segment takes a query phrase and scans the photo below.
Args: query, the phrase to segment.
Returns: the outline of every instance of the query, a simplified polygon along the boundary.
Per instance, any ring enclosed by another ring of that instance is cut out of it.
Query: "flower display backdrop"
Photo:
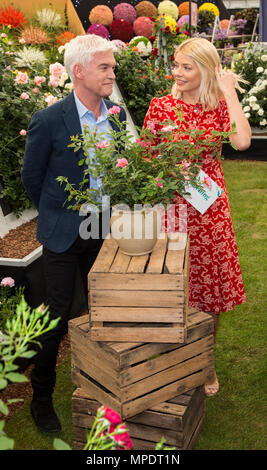
[[[27,18],[23,12],[10,6],[0,9],[0,120],[5,131],[2,135],[0,157],[0,196],[18,217],[24,209],[32,206],[21,182],[20,174],[28,125],[34,111],[50,105],[67,95],[73,87],[63,67],[63,52],[68,43],[75,35],[68,27],[68,18],[48,8],[38,10],[34,18]],[[151,98],[169,93],[172,86],[172,75],[166,69],[162,54],[158,47],[157,38],[158,33],[165,37],[168,62],[171,63],[175,47],[189,36],[188,27],[188,2],[181,2],[178,7],[175,2],[167,1],[158,2],[157,8],[152,2],[144,0],[137,3],[135,7],[121,2],[113,10],[103,5],[95,10],[88,5],[88,16],[92,23],[88,32],[101,35],[112,41],[118,66],[116,76],[128,109],[132,111],[135,122],[141,127]],[[260,58],[266,53],[237,57],[234,63],[237,72],[249,80],[245,94],[240,96],[251,125],[261,128],[266,126],[266,62]],[[197,29],[191,34],[208,37],[216,14],[210,9],[204,9],[203,5],[198,14],[199,21]],[[231,40],[231,34],[242,33],[249,20],[254,14],[250,9],[245,15],[237,14],[231,28],[232,33],[225,39],[228,44]],[[225,21],[221,23],[222,29],[219,33],[224,36],[228,25]],[[125,24],[124,28],[115,26],[118,21]],[[232,66],[232,56],[226,65]],[[119,37],[122,30],[125,37]],[[115,38],[111,36],[114,30]]]

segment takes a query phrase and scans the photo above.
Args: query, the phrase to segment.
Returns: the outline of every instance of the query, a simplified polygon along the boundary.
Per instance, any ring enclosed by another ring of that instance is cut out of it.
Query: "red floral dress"
[[[211,157],[208,152],[204,152],[202,168],[224,191],[203,215],[181,196],[176,197],[174,204],[187,204],[187,229],[190,239],[190,269],[189,280],[190,286],[189,301],[190,305],[207,312],[214,312],[218,314],[222,311],[229,311],[236,305],[246,302],[246,298],[241,273],[236,242],[231,218],[227,192],[221,164],[216,157]],[[144,127],[148,126],[150,122],[154,123],[156,131],[162,126],[162,122],[172,119],[175,123],[177,119],[175,108],[182,107],[184,121],[181,125],[181,130],[190,128],[207,129],[205,135],[210,136],[210,130],[228,131],[230,127],[230,119],[225,101],[221,100],[217,108],[211,111],[203,111],[201,104],[192,105],[186,103],[180,99],[174,99],[171,94],[160,98],[153,98],[144,121]],[[175,226],[179,227],[178,210],[176,214]]]

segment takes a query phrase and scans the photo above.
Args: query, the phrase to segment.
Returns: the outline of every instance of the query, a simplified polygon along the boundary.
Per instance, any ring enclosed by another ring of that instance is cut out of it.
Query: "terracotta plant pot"
[[[112,208],[111,221],[111,232],[112,236],[117,242],[119,247],[123,253],[132,256],[136,256],[150,253],[154,247],[161,231],[161,216],[157,208],[143,208],[139,210],[131,210],[122,206],[116,206]]]

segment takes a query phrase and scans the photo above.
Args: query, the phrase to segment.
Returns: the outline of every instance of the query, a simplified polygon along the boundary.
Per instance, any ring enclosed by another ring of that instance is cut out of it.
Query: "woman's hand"
[[[223,95],[227,95],[227,93],[231,93],[231,92],[235,91],[236,84],[237,82],[235,76],[231,70],[223,70],[222,66],[219,66],[221,67],[215,69],[215,73],[216,77],[219,87],[223,94]]]

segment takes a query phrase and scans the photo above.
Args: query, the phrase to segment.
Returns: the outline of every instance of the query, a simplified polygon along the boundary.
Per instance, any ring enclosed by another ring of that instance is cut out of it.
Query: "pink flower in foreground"
[[[96,143],[95,145],[96,147],[101,149],[106,148],[110,147],[109,146],[109,143],[104,140],[99,143]]]
[[[104,418],[108,420],[112,426],[113,425],[115,427],[122,422],[120,415],[117,412],[110,408],[105,407],[107,406],[103,406],[101,407],[100,408],[100,412],[104,412]]]
[[[130,450],[133,446],[133,444],[128,433],[125,431],[126,432],[116,434],[113,436],[112,436],[119,446],[118,450]],[[114,432],[115,430],[115,426],[110,426],[109,432]],[[120,431],[124,429],[126,430],[126,425],[124,424],[120,427]]]
[[[117,159],[117,162],[116,167],[122,168],[127,166],[128,164],[128,163],[127,159],[123,158],[121,159]]]
[[[152,121],[149,122],[149,127],[153,134],[156,135],[157,133],[155,129],[155,123]]]
[[[163,127],[160,129],[164,132],[171,132],[174,128],[174,127],[170,125],[167,125]]]
[[[157,185],[161,188],[163,188],[163,184],[159,181],[161,181],[159,177],[154,178],[156,179],[157,183]]]
[[[122,109],[118,106],[114,105],[114,106],[108,109],[108,114],[119,114],[121,110]]]
[[[59,79],[60,78],[62,74],[65,70],[64,66],[58,62],[57,62],[53,64],[50,64],[49,69],[50,74]]]
[[[20,70],[17,74],[16,79],[15,77],[15,82],[19,84],[26,84],[28,81],[28,74],[25,72],[20,72]]]
[[[16,284],[15,283],[14,279],[10,277],[5,277],[7,278],[3,278],[1,282],[1,285],[6,287],[9,286],[7,287],[12,287]]]
[[[25,129],[21,129],[19,133],[20,133],[21,136],[25,136],[27,133]]]
[[[29,95],[25,92],[23,92],[22,94],[21,92],[20,98],[24,100],[25,100],[29,99]]]
[[[34,83],[38,86],[39,86],[46,81],[46,78],[43,76],[35,76],[34,79]]]
[[[137,138],[136,143],[140,143],[141,145],[141,147],[145,148],[147,145],[145,142],[140,139],[138,139]]]
[[[205,176],[207,177],[204,177],[204,182],[209,188],[211,185],[211,180],[209,176]]]
[[[180,163],[185,167],[183,168],[187,168],[191,165],[190,164],[187,160],[184,160]]]

